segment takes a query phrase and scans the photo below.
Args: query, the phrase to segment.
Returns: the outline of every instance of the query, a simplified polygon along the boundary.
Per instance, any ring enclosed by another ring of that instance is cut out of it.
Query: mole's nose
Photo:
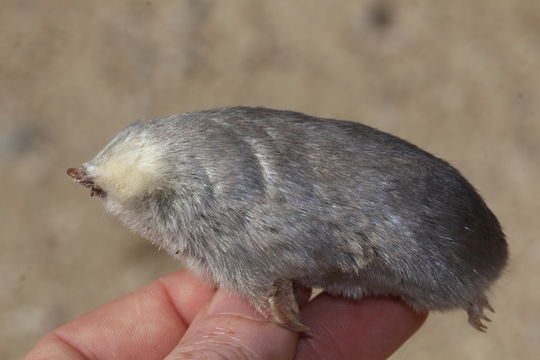
[[[86,175],[85,172],[80,169],[73,168],[69,168],[66,172],[68,175],[76,180],[80,180]]]
[[[83,168],[71,168],[67,169],[66,173],[71,177],[78,183],[86,187],[91,189],[91,196],[97,195],[99,197],[105,197],[106,193],[99,186],[95,184],[93,178],[89,177]]]

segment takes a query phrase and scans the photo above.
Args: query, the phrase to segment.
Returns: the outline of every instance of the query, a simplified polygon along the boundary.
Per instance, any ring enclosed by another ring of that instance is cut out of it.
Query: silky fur
[[[487,306],[486,292],[504,267],[507,259],[507,246],[498,221],[472,186],[448,163],[399,138],[357,123],[312,117],[300,113],[259,108],[230,107],[170,116],[165,118],[136,122],[123,129],[95,158],[81,167],[106,194],[103,198],[106,208],[118,217],[131,229],[185,262],[186,266],[216,285],[230,289],[245,296],[259,309],[264,308],[272,285],[278,279],[290,279],[308,287],[320,287],[332,294],[357,299],[369,294],[397,295],[418,311],[442,310],[460,307],[468,310],[474,327],[481,328],[482,308]]]

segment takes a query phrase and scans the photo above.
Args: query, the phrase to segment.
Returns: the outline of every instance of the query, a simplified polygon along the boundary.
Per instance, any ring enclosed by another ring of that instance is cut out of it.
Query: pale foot
[[[489,303],[486,298],[484,298],[475,303],[471,303],[466,309],[468,316],[468,321],[473,327],[482,332],[486,332],[487,326],[483,324],[483,320],[488,322],[492,322],[484,313],[484,308],[492,312],[495,312]]]
[[[295,293],[293,283],[291,280],[283,280],[281,279],[274,282],[268,301],[268,307],[261,310],[267,318],[272,321],[287,329],[298,332],[308,331],[310,329],[300,321],[300,314],[297,301],[295,297]]]

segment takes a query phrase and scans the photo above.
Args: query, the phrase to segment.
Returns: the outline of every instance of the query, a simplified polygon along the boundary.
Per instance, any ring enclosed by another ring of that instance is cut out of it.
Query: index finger
[[[297,350],[297,360],[308,359],[312,360],[317,359],[333,360],[342,359],[386,359],[420,328],[428,315],[424,313],[417,313],[404,303],[396,298],[386,297],[368,297],[358,301],[353,301],[341,298],[336,298],[324,293],[305,306],[302,310],[303,321],[313,330],[300,339]]]
[[[141,289],[114,301],[98,309],[80,317],[52,331],[41,339],[25,359],[30,360],[55,358],[130,359],[163,359],[176,345],[197,313],[212,297],[215,291],[186,269],[157,280]]]

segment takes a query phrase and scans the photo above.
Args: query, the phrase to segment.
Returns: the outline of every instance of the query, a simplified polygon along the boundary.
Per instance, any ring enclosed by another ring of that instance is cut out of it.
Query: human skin
[[[245,300],[224,290],[213,289],[189,271],[183,270],[159,279],[137,291],[113,301],[46,334],[26,356],[24,360],[53,359],[231,359],[385,359],[401,346],[423,323],[427,315],[416,313],[398,299],[385,297],[369,298],[359,301],[350,301],[323,294],[301,306],[301,316],[311,331],[301,334],[288,330],[267,321]]]

